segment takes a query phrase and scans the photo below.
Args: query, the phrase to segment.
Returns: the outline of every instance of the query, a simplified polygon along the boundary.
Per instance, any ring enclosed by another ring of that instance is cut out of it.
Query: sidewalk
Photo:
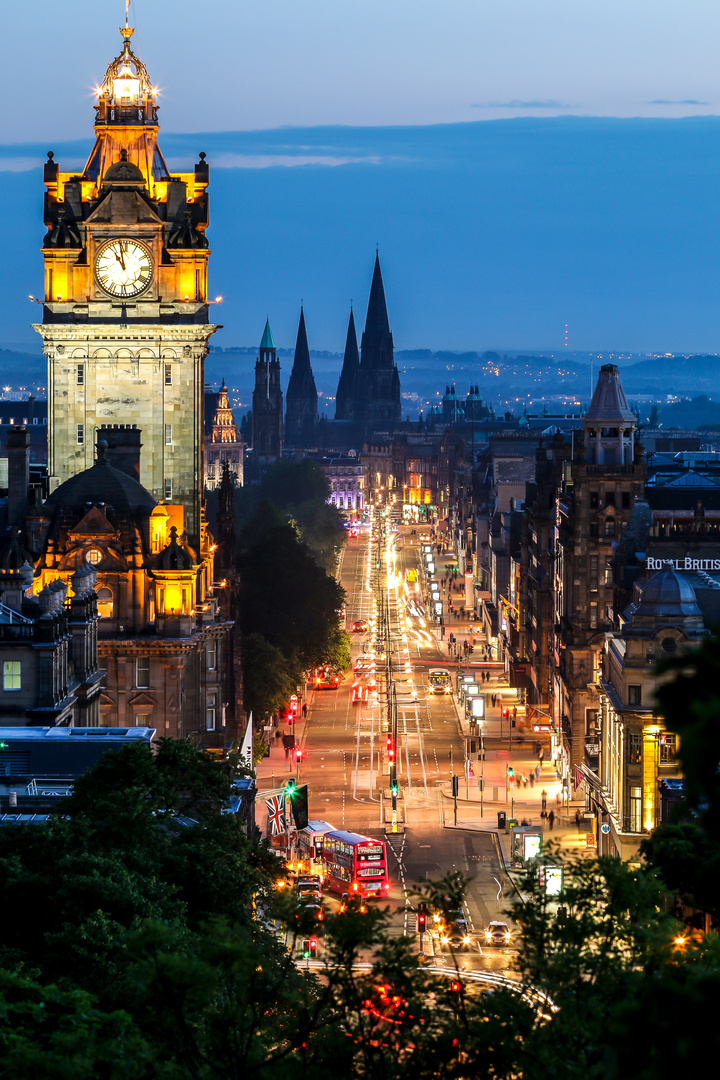
[[[550,746],[548,737],[525,729],[527,708],[518,701],[515,689],[509,686],[502,666],[496,661],[484,659],[486,639],[477,618],[456,619],[447,613],[448,596],[462,608],[465,593],[449,592],[447,587],[441,594],[446,610],[444,639],[440,626],[435,626],[434,631],[443,661],[455,676],[457,668],[477,675],[480,688],[486,699],[486,711],[483,725],[484,763],[473,759],[469,770],[460,772],[457,805],[457,829],[492,831],[497,836],[507,869],[510,870],[510,833],[498,828],[498,811],[519,822],[542,827],[545,842],[552,841],[568,852],[594,854],[595,850],[586,846],[586,825],[581,819],[579,829],[575,819],[575,806],[562,804],[563,791],[553,763],[549,758]],[[460,646],[466,638],[474,642],[474,651],[467,659],[459,661],[448,655],[448,636],[452,633]],[[454,811],[450,776],[441,786],[446,827],[453,828]],[[448,579],[448,568],[457,564],[454,556],[443,551],[436,561],[435,580]],[[462,734],[470,738],[470,728],[455,690],[453,697]],[[538,745],[543,748],[544,756],[537,780],[534,773],[539,761],[535,750]],[[541,816],[543,791],[546,795],[546,812],[553,812],[553,822]],[[502,720],[502,708],[509,708],[510,718]],[[484,790],[481,800],[479,780],[482,773]],[[490,672],[489,680],[480,680],[481,672]],[[492,695],[498,695],[496,706],[491,705]],[[516,727],[511,727],[515,707]],[[513,769],[513,778],[508,777],[508,767]]]

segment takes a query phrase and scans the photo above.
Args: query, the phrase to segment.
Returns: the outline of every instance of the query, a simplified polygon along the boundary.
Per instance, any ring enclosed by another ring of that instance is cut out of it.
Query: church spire
[[[353,310],[351,306],[346,340],[343,364],[336,395],[336,405],[335,420],[353,420],[353,398],[356,375],[359,365],[359,356]]]
[[[286,395],[285,441],[288,445],[306,448],[315,442],[315,431],[318,419],[317,406],[317,390],[312,370],[303,308],[301,308],[294,359]]]
[[[362,339],[362,348],[361,363],[363,367],[393,367],[393,344],[389,324],[384,288],[378,253],[376,257],[368,305],[365,328]]]

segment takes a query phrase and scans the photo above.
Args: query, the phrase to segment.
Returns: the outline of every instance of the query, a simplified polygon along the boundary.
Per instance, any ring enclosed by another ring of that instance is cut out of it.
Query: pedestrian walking
[[[513,706],[513,719],[514,725],[517,720],[518,710],[517,711],[517,706]]]
[[[527,790],[528,784],[528,776],[524,773],[522,778],[523,784],[523,788]]]
[[[559,812],[562,806],[562,795],[560,791],[558,791],[556,795],[556,806]]]
[[[551,809],[549,813],[547,818],[550,831],[552,831],[554,823],[555,815],[553,810]]]
[[[577,808],[575,813],[575,817],[576,827],[578,831],[580,831],[582,818],[579,807]]]
[[[444,639],[445,637],[446,630],[445,626],[441,624],[441,638]]]
[[[543,811],[546,811],[547,805],[547,792],[544,788],[541,793],[541,807]]]
[[[529,780],[531,789],[534,788],[535,778],[535,773],[532,769],[529,775]]]
[[[544,758],[544,749],[541,745],[538,754],[538,760],[541,766]]]
[[[306,702],[305,704],[304,702],[302,708],[302,714],[304,720],[305,718],[306,720],[308,711]]]
[[[535,769],[535,778],[538,783],[540,779],[541,768],[540,765],[537,765]]]
[[[491,703],[493,708],[495,707],[496,701],[496,695],[493,693],[491,696]]]

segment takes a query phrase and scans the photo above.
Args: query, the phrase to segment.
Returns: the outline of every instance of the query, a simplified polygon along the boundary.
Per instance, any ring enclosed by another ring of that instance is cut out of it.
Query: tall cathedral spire
[[[355,380],[353,420],[362,424],[365,436],[378,432],[391,432],[400,422],[401,414],[399,374],[394,359],[393,337],[390,329],[379,258],[376,254],[365,327],[362,337],[360,361]]]
[[[359,356],[353,310],[351,306],[346,340],[343,364],[336,395],[336,405],[335,420],[353,420],[353,399],[356,377],[359,364]]]
[[[385,295],[378,253],[376,257],[368,305],[365,328],[362,338],[361,353],[361,366],[365,368],[393,368],[393,342],[389,324]]]
[[[286,398],[285,443],[290,446],[306,448],[314,444],[318,419],[317,404],[317,390],[312,370],[303,307],[301,311],[295,350],[294,361],[288,385]]]

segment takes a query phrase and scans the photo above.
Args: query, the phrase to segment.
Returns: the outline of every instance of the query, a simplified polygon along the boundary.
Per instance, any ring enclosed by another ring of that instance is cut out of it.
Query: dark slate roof
[[[62,509],[83,512],[89,503],[104,503],[112,507],[117,514],[149,515],[156,505],[156,500],[140,483],[124,472],[113,467],[105,459],[102,452],[92,467],[71,477],[57,488],[48,498],[42,507],[44,515],[49,516],[47,512]]]
[[[312,370],[303,307],[301,311],[293,363],[286,394],[286,402],[301,398],[313,398],[317,401],[317,390]]]
[[[670,567],[652,574],[643,589],[641,599],[636,612],[636,616],[649,616],[657,618],[700,616],[701,612],[698,606],[694,590],[690,582]]]
[[[619,368],[612,363],[601,366],[597,382],[589,408],[583,420],[601,422],[608,425],[615,421],[634,422],[636,418],[630,409],[620,379]]]

